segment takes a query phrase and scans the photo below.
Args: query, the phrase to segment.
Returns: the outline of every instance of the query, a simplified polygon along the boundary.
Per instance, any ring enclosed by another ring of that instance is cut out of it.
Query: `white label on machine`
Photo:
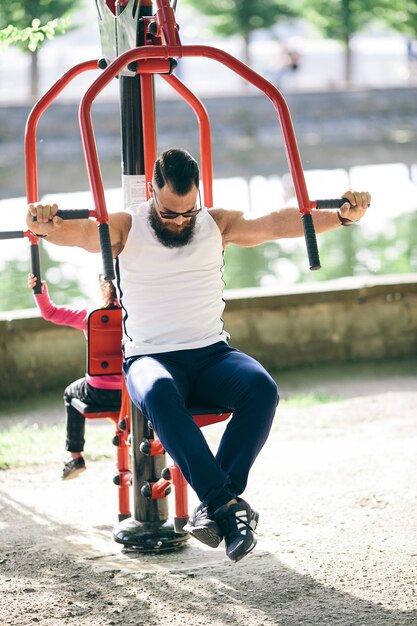
[[[138,204],[142,203],[146,201],[146,184],[145,175],[123,175],[122,179],[123,189],[124,204],[124,208],[128,208],[130,206],[134,204]]]

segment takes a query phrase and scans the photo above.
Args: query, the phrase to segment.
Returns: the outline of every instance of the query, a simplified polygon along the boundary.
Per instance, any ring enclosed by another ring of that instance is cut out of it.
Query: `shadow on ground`
[[[119,554],[118,547],[101,554],[79,544],[77,554],[73,545],[68,554],[62,552],[63,544],[78,532],[73,526],[59,523],[52,519],[38,517],[38,511],[7,498],[0,497],[7,514],[2,526],[17,526],[16,531],[2,548],[1,573],[8,596],[7,607],[0,623],[10,626],[31,623],[30,616],[37,616],[42,625],[68,624],[123,625],[128,624],[156,626],[162,624],[247,626],[274,624],[282,626],[311,625],[391,625],[411,626],[416,623],[417,611],[390,610],[379,604],[322,584],[311,576],[291,569],[263,545],[250,557],[238,564],[230,564],[222,556],[207,558],[207,551],[191,544],[170,555]],[[92,529],[100,536],[108,535],[101,529]],[[40,536],[41,542],[32,540]]]
[[[417,622],[417,603],[415,593],[417,572],[415,466],[417,439],[415,364],[372,366],[366,371],[353,365],[335,370],[304,370],[291,382],[292,373],[282,374],[280,384],[284,396],[270,437],[253,468],[245,497],[260,513],[258,544],[253,553],[236,565],[226,558],[222,545],[216,551],[190,540],[184,548],[171,554],[133,554],[112,540],[112,529],[117,523],[117,489],[113,484],[114,460],[89,461],[87,471],[75,480],[62,483],[58,475],[59,462],[0,471],[0,595],[0,626],[26,626],[36,622],[46,626],[160,626],[381,626],[414,626]],[[300,387],[308,392],[317,389],[339,399],[306,406],[288,403],[285,394],[298,396]],[[46,413],[44,406],[34,404],[29,413],[9,414],[8,419],[37,419]],[[206,430],[211,445],[218,441],[221,424]],[[54,419],[60,419],[60,403],[50,412]],[[195,506],[195,496],[190,492],[190,507]],[[334,394],[330,389],[343,389],[344,393]]]

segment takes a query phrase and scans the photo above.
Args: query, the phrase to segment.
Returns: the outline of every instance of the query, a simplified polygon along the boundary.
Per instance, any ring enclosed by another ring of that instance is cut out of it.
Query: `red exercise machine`
[[[305,234],[310,270],[320,269],[320,263],[311,211],[315,208],[339,208],[345,200],[313,201],[309,198],[290,114],[284,98],[277,88],[256,72],[223,50],[203,45],[182,45],[173,7],[168,0],[155,0],[156,12],[153,12],[152,0],[96,0],[104,57],[80,63],[63,74],[35,105],[28,118],[25,136],[26,180],[27,199],[29,203],[38,201],[36,145],[36,127],[42,114],[68,84],[81,72],[103,70],[93,81],[80,102],[79,115],[81,135],[94,208],[58,212],[65,219],[83,219],[91,217],[97,221],[103,260],[103,272],[106,279],[114,280],[114,272],[106,203],[91,115],[94,100],[111,81],[118,77],[120,88],[122,154],[122,179],[134,196],[134,201],[145,201],[147,192],[146,182],[151,180],[153,164],[157,154],[153,79],[159,75],[188,103],[198,120],[200,141],[200,158],[205,207],[212,207],[212,159],[210,123],[204,104],[172,72],[180,58],[193,57],[210,59],[225,66],[265,94],[276,110],[278,126],[283,136],[287,158]],[[146,418],[134,407],[128,408],[129,400],[124,389],[121,413],[117,417],[111,414],[112,421],[121,418],[126,427],[116,434],[122,450],[118,453],[119,491],[119,516],[121,520],[114,532],[115,540],[129,547],[145,550],[170,549],[182,544],[187,536],[180,531],[188,514],[184,480],[177,467],[164,470],[164,453]],[[210,407],[193,412],[196,421],[201,425],[226,419],[231,411]],[[169,523],[166,497],[171,481],[176,489],[176,527]],[[29,234],[32,251],[33,273],[38,277],[37,288],[41,287],[37,237]],[[128,487],[132,478],[134,505],[133,515],[129,518]],[[129,471],[126,453],[129,428],[131,437],[132,465]],[[88,418],[103,415],[89,407],[78,407]],[[89,357],[93,351],[95,330],[92,326]]]

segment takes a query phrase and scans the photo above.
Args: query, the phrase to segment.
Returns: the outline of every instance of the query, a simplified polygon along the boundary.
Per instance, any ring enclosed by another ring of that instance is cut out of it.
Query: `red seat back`
[[[98,309],[91,312],[88,318],[88,339],[87,362],[87,371],[90,376],[100,375],[116,375],[122,373],[122,308],[114,308],[112,309]]]

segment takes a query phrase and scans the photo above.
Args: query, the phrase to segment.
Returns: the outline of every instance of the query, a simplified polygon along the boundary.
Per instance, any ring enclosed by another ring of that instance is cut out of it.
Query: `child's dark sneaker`
[[[72,458],[65,462],[62,474],[62,480],[66,480],[78,477],[78,475],[86,470],[85,460],[81,455],[80,457]]]
[[[232,561],[237,562],[253,550],[257,542],[254,532],[258,522],[259,516],[257,512],[252,510],[249,504],[240,498],[237,498],[237,503],[229,506],[225,505],[216,510],[213,516],[219,525],[225,540],[226,548],[226,554]]]
[[[205,505],[201,503],[193,512],[184,528],[184,530],[203,543],[213,548],[217,548],[223,537],[223,535],[218,524],[213,517],[213,513],[208,505]]]

